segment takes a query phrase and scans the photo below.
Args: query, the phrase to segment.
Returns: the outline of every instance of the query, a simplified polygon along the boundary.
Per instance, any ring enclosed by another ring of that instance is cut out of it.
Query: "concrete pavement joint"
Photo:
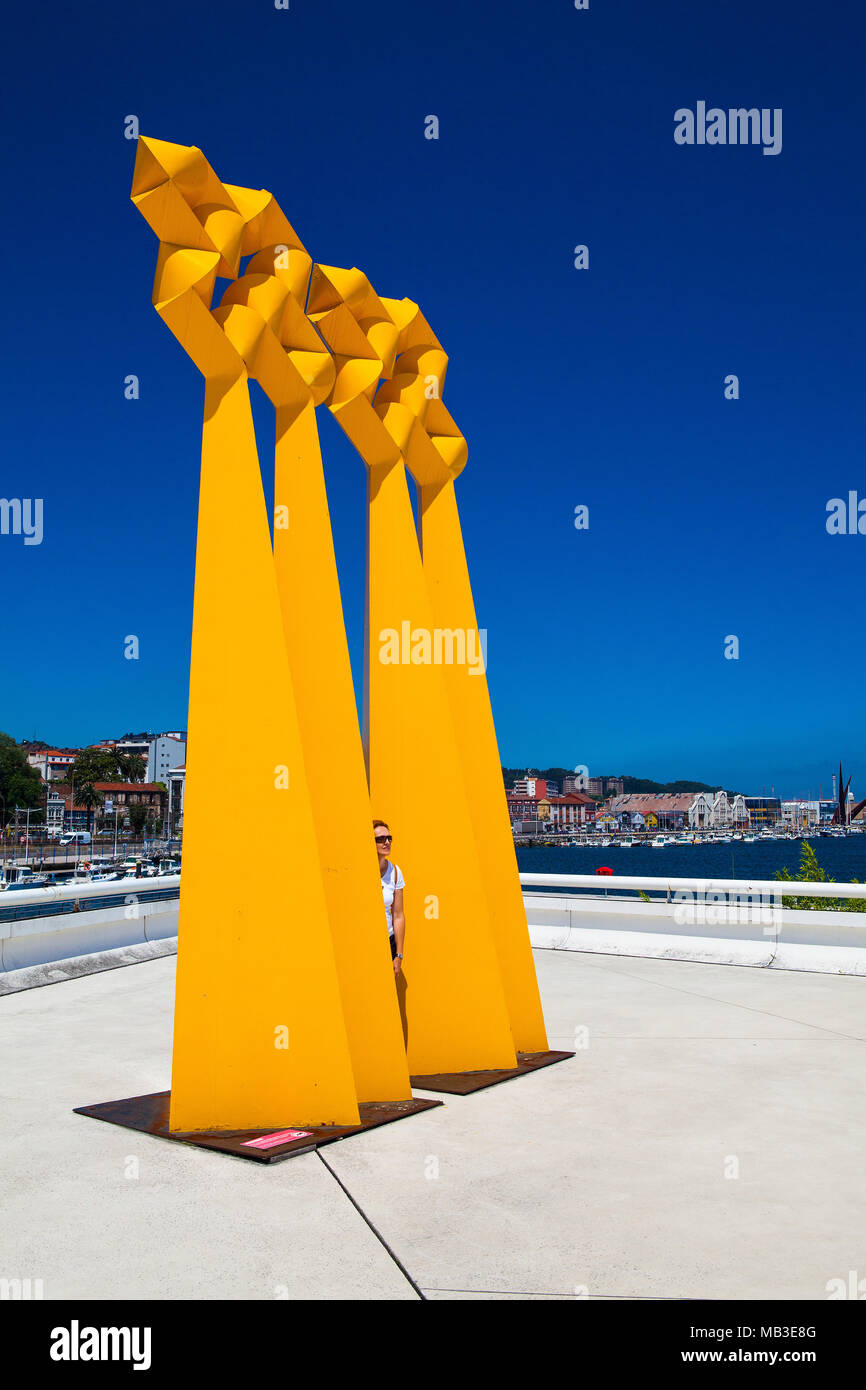
[[[349,1190],[326,1160],[321,1150],[317,1149],[315,1153],[376,1238],[380,1243],[421,1301],[427,1301],[423,1292],[396,1254],[353,1196]]]

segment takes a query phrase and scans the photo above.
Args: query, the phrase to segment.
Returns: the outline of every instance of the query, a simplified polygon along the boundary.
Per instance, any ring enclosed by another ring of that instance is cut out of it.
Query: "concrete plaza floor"
[[[418,1299],[587,1298],[610,1299],[826,1299],[828,1280],[866,1277],[866,981],[854,978],[567,952],[535,952],[551,1048],[578,1048],[575,1059],[469,1097],[447,1097],[443,1107],[269,1167],[177,1145],[72,1114],[74,1106],[168,1089],[175,957],[170,956],[0,998],[0,1033],[3,1037],[0,1240],[0,1278],[42,1279],[45,1299]]]

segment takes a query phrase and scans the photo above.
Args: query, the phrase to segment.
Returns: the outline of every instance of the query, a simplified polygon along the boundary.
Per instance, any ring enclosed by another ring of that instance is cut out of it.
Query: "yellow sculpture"
[[[466,443],[440,399],[448,359],[414,302],[379,299],[361,271],[315,266],[307,312],[336,356],[337,378],[327,403],[365,462],[368,472],[368,563],[365,668],[365,734],[372,801],[397,829],[408,924],[405,966],[409,1066],[413,1074],[515,1067],[515,1051],[537,1051],[547,1045],[506,809],[479,638],[453,494],[453,479],[466,463]],[[432,556],[421,561],[404,464],[419,483]],[[475,771],[488,783],[473,818],[469,791]],[[491,842],[482,858],[477,848],[489,831],[483,815],[492,808]],[[435,533],[429,521],[442,490],[446,489]]]
[[[420,312],[410,324],[396,375],[377,394],[376,407],[389,430],[396,432],[402,409],[416,419],[405,461],[418,486],[421,552],[435,631],[461,633],[467,649],[482,651],[453,482],[466,463],[466,445],[440,398],[448,358]],[[548,1046],[506,802],[502,792],[501,767],[487,684],[485,661],[475,666],[471,660],[444,662],[443,670],[465,787],[471,789],[469,802],[476,848],[501,971],[513,1039],[518,1052],[532,1053]]]
[[[302,738],[326,897],[359,1100],[409,1099],[411,1089],[383,919],[382,889],[372,832],[369,800],[314,408],[334,383],[334,363],[303,311],[311,262],[276,245],[254,255],[243,276],[228,288],[215,315],[276,408],[274,556],[284,629]]]
[[[333,364],[291,294],[312,262],[269,194],[221,186],[200,152],[141,138],[132,198],[161,239],[154,304],[207,379],[191,667],[185,830],[171,1102],[171,1129],[251,1128],[282,1124],[358,1123],[357,1099],[399,1099],[411,1095],[390,965],[357,727],[353,743],[345,715],[355,720],[345,639],[322,652],[318,679],[331,694],[328,726],[318,722],[319,739],[303,738],[298,716],[318,720],[309,680],[296,695],[289,672],[287,639],[298,650],[291,605],[281,605],[248,397],[246,355],[279,403],[283,426],[310,418],[313,389],[330,386]],[[224,867],[216,840],[223,776],[213,752],[228,728],[241,726],[252,734],[232,787],[239,804],[255,808],[257,856]],[[235,284],[237,303],[209,312],[215,275],[237,275],[239,257],[278,246],[288,280],[240,287],[283,302],[279,325],[295,352],[294,361]],[[299,489],[315,489],[315,457],[306,452],[294,475],[281,477],[290,527],[295,492],[295,534],[302,544],[306,527],[322,529],[321,509],[305,504]],[[333,628],[334,584],[304,591],[312,618]],[[337,785],[348,830],[326,843],[327,805]],[[287,866],[283,883],[262,873],[261,864]],[[320,843],[329,855],[326,893],[319,865]],[[318,794],[313,804],[308,763],[316,770]],[[327,544],[315,563],[321,569],[334,552]],[[329,929],[328,895],[337,932]],[[340,998],[338,965],[346,987]]]
[[[452,483],[466,459],[466,444],[440,400],[447,358],[413,301],[379,300],[363,273],[316,266],[270,193],[221,183],[199,149],[139,138],[132,199],[160,240],[153,303],[206,379],[192,643],[184,849],[170,1120],[171,1131],[359,1123],[358,1101],[409,1097],[409,1073],[514,1068],[515,1052],[547,1047],[482,667],[438,662],[434,644],[456,628],[474,644],[479,640]],[[369,789],[356,716],[315,413],[325,401],[361,454],[368,471],[368,566],[364,717]],[[392,823],[407,884],[406,993],[408,1067],[394,987],[371,824],[372,810]],[[255,859],[226,864],[219,836],[225,776],[214,751],[237,726],[249,734],[234,769],[232,794],[258,827]],[[248,393],[249,378],[258,381],[276,408],[274,540],[266,512]],[[407,486],[406,467],[419,484],[423,563]],[[217,275],[232,280],[219,305],[211,307]],[[428,661],[404,649],[426,633]],[[394,635],[404,644],[395,663],[385,648]]]

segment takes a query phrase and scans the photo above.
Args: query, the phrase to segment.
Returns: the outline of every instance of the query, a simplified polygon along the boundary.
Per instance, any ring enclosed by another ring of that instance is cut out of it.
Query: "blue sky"
[[[124,117],[135,113],[145,134],[201,147],[223,180],[272,190],[316,260],[363,267],[380,294],[416,298],[451,357],[445,400],[469,442],[469,462],[458,486],[479,622],[488,632],[488,673],[503,761],[509,765],[587,764],[591,771],[706,780],[751,791],[816,792],[842,757],[860,795],[866,794],[863,715],[866,656],[861,638],[866,537],[826,534],[827,500],[866,489],[864,461],[863,20],[851,5],[736,0],[721,7],[594,0],[580,13],[570,0],[405,6],[388,0],[290,0],[292,5],[160,2],[21,10],[7,24],[5,179],[7,436],[0,495],[44,500],[43,544],[0,535],[6,619],[0,729],[73,744],[136,729],[185,726],[202,395],[201,379],[150,305],[156,240],[128,199],[135,147],[124,138]],[[363,614],[364,468],[323,410],[319,413],[349,638],[359,675]],[[783,149],[675,144],[674,111],[707,105],[783,109]],[[140,376],[141,399],[124,400],[126,374]],[[139,635],[140,660],[123,659],[123,638]],[[575,244],[589,246],[589,270],[574,269]],[[589,530],[574,530],[576,505],[589,506]],[[739,376],[740,399],[723,398],[727,374]],[[426,115],[439,116],[440,139],[424,139]],[[728,634],[740,638],[739,660],[723,658]],[[273,426],[259,406],[263,440]]]

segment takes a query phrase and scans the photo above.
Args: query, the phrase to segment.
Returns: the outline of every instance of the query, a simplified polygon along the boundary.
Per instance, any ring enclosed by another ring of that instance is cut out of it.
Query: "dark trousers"
[[[391,936],[390,939],[391,952],[392,960],[396,957],[396,941],[394,936]]]

